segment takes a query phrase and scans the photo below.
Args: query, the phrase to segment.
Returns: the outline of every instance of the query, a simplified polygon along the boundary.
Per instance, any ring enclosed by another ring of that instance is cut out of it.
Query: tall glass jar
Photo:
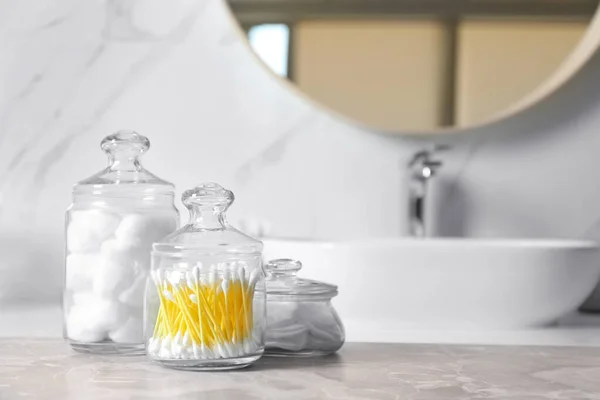
[[[179,225],[179,216],[174,204],[174,186],[170,183],[160,179],[144,169],[139,162],[139,157],[149,149],[150,143],[146,137],[130,131],[121,131],[104,139],[101,143],[101,148],[108,156],[109,166],[95,175],[76,184],[73,191],[73,202],[66,213],[66,248],[65,283],[63,297],[64,325],[64,336],[72,348],[80,352],[138,354],[144,352],[143,328],[143,301],[146,283],[150,270],[150,256],[152,243],[176,230]]]
[[[214,183],[205,183],[183,193],[182,202],[190,211],[190,222],[152,247],[152,281],[147,288],[145,308],[145,336],[148,356],[153,360],[167,367],[196,370],[212,370],[242,368],[259,359],[263,353],[266,318],[265,278],[261,258],[263,246],[261,242],[238,231],[227,223],[225,213],[234,199],[233,193]]]

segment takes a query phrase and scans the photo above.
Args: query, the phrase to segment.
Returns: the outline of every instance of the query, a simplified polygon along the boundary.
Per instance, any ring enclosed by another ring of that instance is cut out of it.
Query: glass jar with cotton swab
[[[214,183],[205,183],[185,192],[182,197],[183,204],[190,210],[190,222],[160,242],[153,245],[151,279],[147,287],[145,306],[145,331],[146,351],[149,358],[167,367],[195,370],[213,370],[243,368],[257,360],[263,355],[266,317],[265,275],[262,266],[262,243],[230,226],[226,218],[226,211],[234,200],[233,193]]]

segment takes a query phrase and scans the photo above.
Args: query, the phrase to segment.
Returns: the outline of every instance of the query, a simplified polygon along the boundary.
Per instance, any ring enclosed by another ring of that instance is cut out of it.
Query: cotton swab
[[[260,345],[254,339],[255,334],[251,304],[254,296],[254,287],[260,278],[260,272],[254,269],[248,278],[243,264],[234,263],[227,265],[223,264],[211,265],[208,273],[202,274],[202,264],[197,264],[189,272],[155,270],[151,274],[152,281],[158,290],[160,305],[152,338],[148,342],[148,352],[153,357],[173,359],[202,359],[233,358],[256,353]]]

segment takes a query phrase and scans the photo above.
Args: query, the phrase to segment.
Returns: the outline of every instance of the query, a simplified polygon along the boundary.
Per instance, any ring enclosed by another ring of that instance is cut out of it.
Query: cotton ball
[[[100,298],[90,293],[78,293],[73,295],[73,301],[74,305],[70,308],[67,314],[66,328],[67,336],[71,339],[80,342],[84,342],[91,343],[103,341],[107,336],[108,331],[116,328],[126,320],[128,313],[127,307],[117,302]]]
[[[125,240],[120,240],[116,238],[114,239],[108,240],[101,245],[102,254],[108,257],[126,259],[129,264],[133,267],[136,273],[142,272],[146,273],[150,270],[151,262],[151,246],[141,247],[132,246],[131,241]]]
[[[90,292],[86,292],[82,291],[83,292],[77,292],[73,293],[72,297],[72,301],[74,305],[81,305],[89,302],[94,300],[96,298],[95,297],[94,293]]]
[[[129,249],[129,255],[134,262],[136,271],[138,273],[142,273],[146,274],[150,271],[151,263],[151,247],[150,246],[146,247],[137,247]]]
[[[128,307],[116,301],[99,297],[92,294],[82,294],[73,298],[75,304],[71,309],[71,313],[76,312],[73,318],[83,331],[101,333],[104,335],[109,331],[117,328],[127,319],[129,312]]]
[[[103,341],[106,337],[106,331],[90,329],[88,311],[85,307],[77,306],[72,306],[68,314],[66,321],[66,331],[67,337],[74,341],[86,343],[94,343]]]
[[[148,247],[154,242],[158,241],[176,229],[177,224],[176,220],[172,216],[160,215],[150,215],[132,214],[124,217],[115,232],[115,236],[120,242],[125,243],[131,246]]]
[[[143,343],[143,323],[142,319],[136,316],[131,316],[126,320],[124,324],[113,330],[109,334],[109,338],[113,341],[117,343]]]
[[[79,292],[80,291],[86,291],[91,289],[94,275],[98,267],[100,260],[99,253],[87,254],[74,253],[67,256],[66,261],[66,268],[65,273],[66,277],[66,281],[65,285],[67,290]]]
[[[96,294],[101,296],[108,297],[117,298],[120,293],[132,285],[135,277],[135,253],[127,250],[117,241],[113,239],[107,241],[102,245],[100,261],[94,275],[93,285],[93,289]]]
[[[97,210],[90,210],[86,211],[74,211],[71,215],[71,219],[67,231],[67,248],[71,253],[92,251],[98,249],[103,241],[112,236],[119,224],[120,218],[116,215],[108,212]]]
[[[132,307],[143,307],[144,296],[146,288],[147,276],[146,274],[140,274],[135,280],[131,286],[124,291],[119,295],[118,300],[122,303],[128,305]]]
[[[109,239],[102,243],[100,247],[101,255],[111,257],[116,256],[118,257],[124,254],[128,254],[129,258],[134,258],[130,255],[134,254],[134,250],[128,244],[118,240],[114,239]]]
[[[104,260],[101,264],[101,268],[98,268],[94,276],[93,287],[94,292],[101,296],[109,298],[117,298],[123,290],[125,290],[132,282],[134,274],[131,266],[122,263],[117,260]]]

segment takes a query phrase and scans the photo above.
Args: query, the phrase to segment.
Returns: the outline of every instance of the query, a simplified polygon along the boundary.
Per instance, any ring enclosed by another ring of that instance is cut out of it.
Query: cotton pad
[[[306,326],[313,332],[318,335],[322,333],[326,336],[328,332],[339,332],[339,322],[332,313],[331,308],[325,303],[316,302],[312,303],[306,302],[297,310],[297,314],[298,318],[304,321]]]
[[[266,331],[268,332],[266,346],[293,351],[299,351],[305,348],[308,342],[309,332],[307,328],[301,324],[294,324],[285,328],[273,329],[269,326]]]

